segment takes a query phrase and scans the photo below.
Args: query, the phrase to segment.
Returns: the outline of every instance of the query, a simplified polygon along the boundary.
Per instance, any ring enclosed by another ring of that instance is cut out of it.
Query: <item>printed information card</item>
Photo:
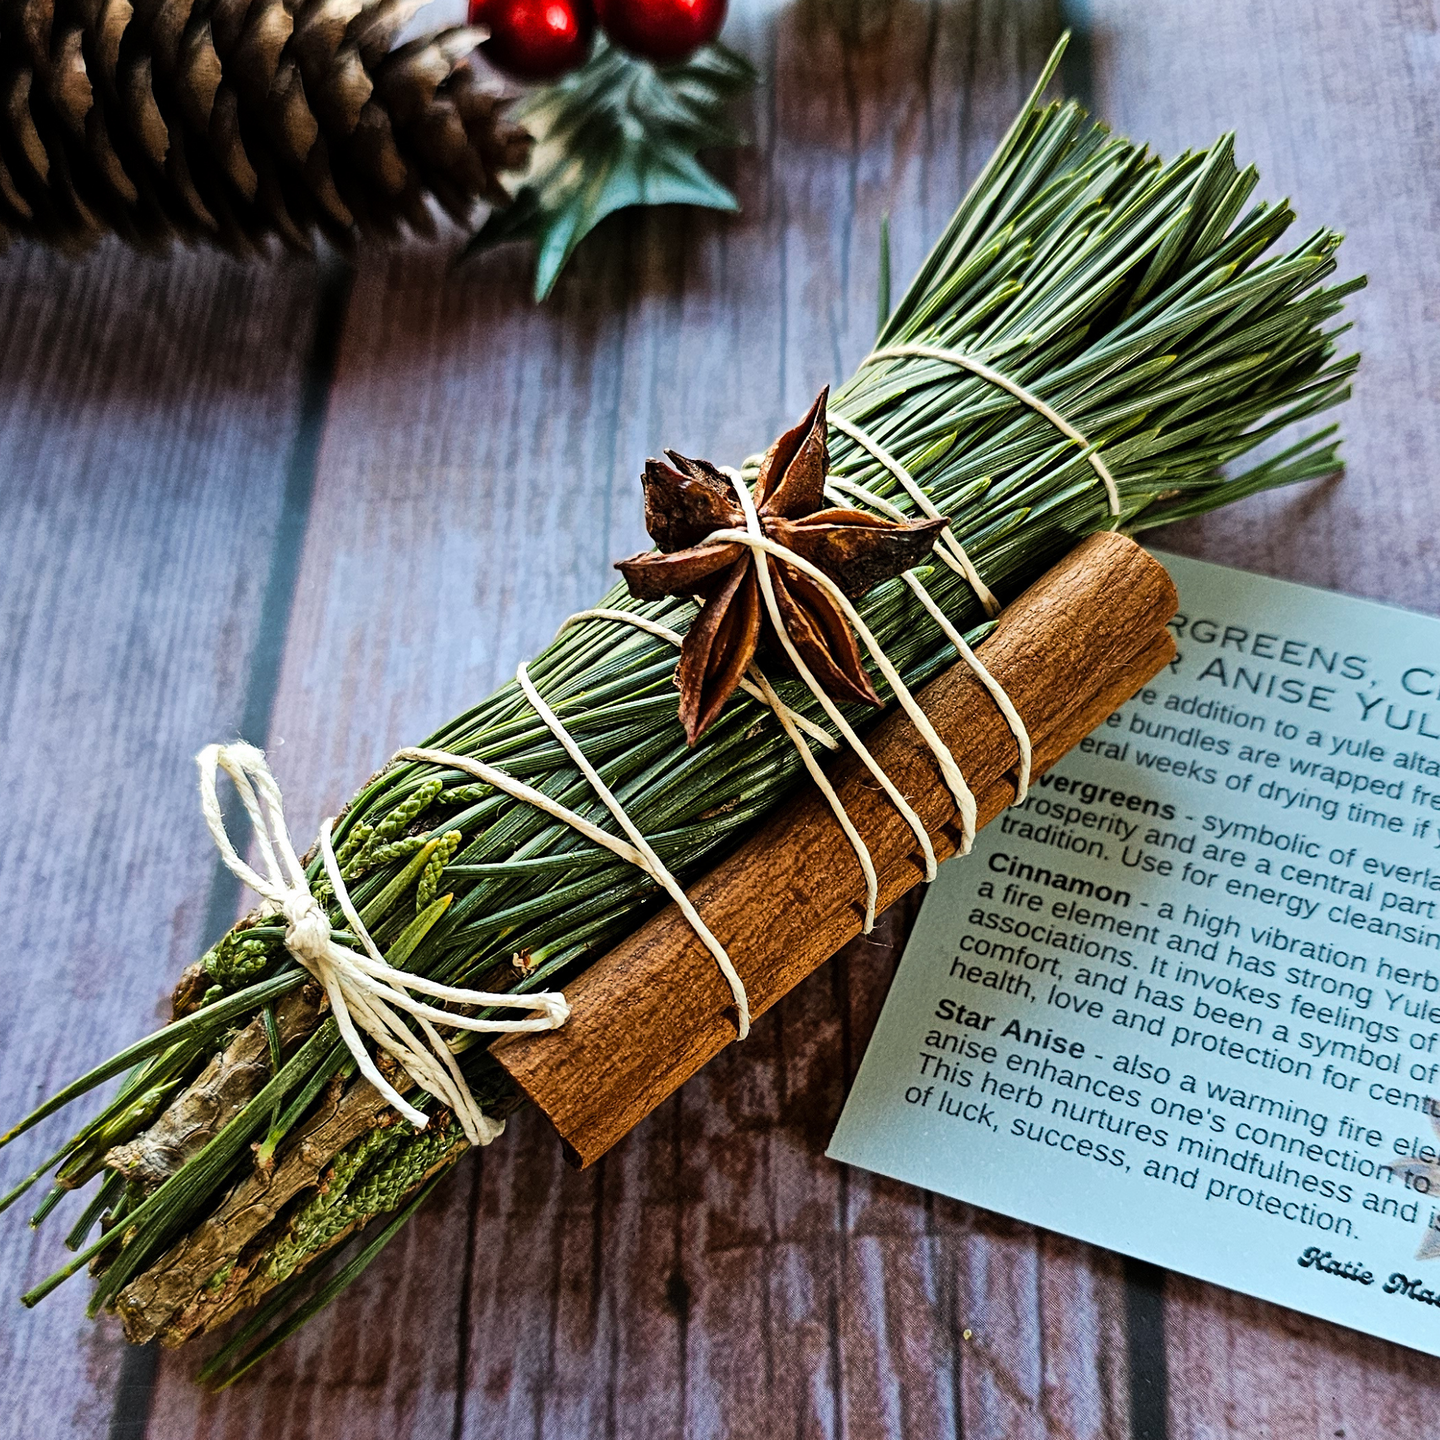
[[[1440,1355],[1440,621],[1188,559],[1164,557],[1181,595],[1176,662],[979,835],[973,855],[948,861],[930,890],[828,1152],[840,1160]]]

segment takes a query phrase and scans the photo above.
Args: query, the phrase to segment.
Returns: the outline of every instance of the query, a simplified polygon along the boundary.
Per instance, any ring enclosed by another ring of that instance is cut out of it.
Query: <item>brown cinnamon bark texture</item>
[[[573,1164],[590,1165],[736,1036],[734,1000],[711,957],[673,903],[566,987],[572,1018],[557,1031],[503,1037],[492,1049],[497,1060],[555,1125]],[[1092,535],[1005,609],[981,656],[1010,696],[1030,732],[1037,777],[1175,657],[1167,626],[1178,604],[1174,587],[1163,567],[1130,539],[1108,532]],[[763,1013],[861,930],[865,890],[856,858],[823,798],[813,791],[789,805],[688,892],[703,920],[727,950],[747,989],[752,1017]],[[976,796],[983,825],[1015,798],[1016,740],[982,685],[963,664],[955,664],[919,693],[920,703],[963,769]],[[875,859],[882,908],[924,879],[923,864],[909,827],[853,756],[832,772],[837,792]],[[960,841],[956,806],[927,747],[903,713],[895,713],[870,732],[867,746],[925,822],[941,860],[956,852]]]

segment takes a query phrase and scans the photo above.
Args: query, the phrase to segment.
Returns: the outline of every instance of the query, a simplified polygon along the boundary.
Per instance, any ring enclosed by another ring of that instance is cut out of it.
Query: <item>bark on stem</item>
[[[274,1073],[268,1035],[262,1018],[254,1019],[144,1133],[128,1143],[113,1148],[105,1155],[105,1165],[151,1191],[191,1161],[259,1092]],[[323,994],[317,985],[308,984],[281,999],[273,1012],[283,1062],[314,1029],[322,1012]]]
[[[591,1164],[736,1036],[733,999],[712,958],[672,904],[566,987],[572,1017],[560,1031],[501,1037],[492,1054],[555,1125],[574,1164]],[[1035,775],[1042,773],[1175,656],[1167,626],[1178,600],[1167,572],[1133,541],[1109,531],[1087,539],[1007,608],[983,649],[985,663],[1020,711],[1032,738]],[[861,930],[864,888],[855,857],[823,799],[812,793],[787,806],[688,893],[704,921],[725,946],[746,986],[752,1016],[759,1016]],[[989,695],[967,666],[956,664],[919,693],[920,704],[967,774],[985,824],[1013,800],[1017,744]],[[925,878],[911,830],[857,761],[836,767],[835,787],[875,859],[883,909]],[[902,712],[871,731],[867,746],[925,821],[940,859],[957,850],[956,806],[931,753]]]
[[[305,1123],[279,1163],[269,1170],[255,1169],[235,1186],[219,1206],[175,1246],[121,1291],[116,1304],[128,1340],[142,1344],[163,1333],[166,1343],[177,1344],[203,1326],[208,1312],[217,1311],[248,1277],[249,1267],[242,1258],[292,1198],[318,1184],[328,1164],[355,1139],[386,1119],[388,1102],[366,1082],[359,1082],[342,1095],[336,1086]]]

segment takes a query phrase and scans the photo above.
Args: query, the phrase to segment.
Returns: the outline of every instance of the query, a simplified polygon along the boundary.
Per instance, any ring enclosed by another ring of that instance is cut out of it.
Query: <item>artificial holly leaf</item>
[[[608,214],[636,205],[686,204],[725,210],[738,209],[737,198],[702,167],[695,155],[700,148],[737,146],[742,140],[724,119],[727,100],[753,85],[756,73],[744,59],[718,44],[708,45],[679,65],[658,68],[616,49],[600,37],[590,60],[579,71],[526,97],[512,114],[536,139],[529,170],[511,205],[493,212],[466,247],[465,256],[509,240],[534,239],[538,246],[534,298],[544,300],[579,241]]]

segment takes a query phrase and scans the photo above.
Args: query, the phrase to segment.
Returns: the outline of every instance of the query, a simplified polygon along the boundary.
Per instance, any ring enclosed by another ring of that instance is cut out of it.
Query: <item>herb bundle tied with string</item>
[[[869,359],[829,399],[830,472],[883,497],[910,522],[926,518],[892,473],[849,433],[859,426],[914,477],[994,594],[1008,600],[1093,530],[1117,527],[1132,533],[1338,469],[1333,426],[1274,441],[1347,396],[1356,357],[1336,358],[1341,300],[1363,281],[1328,286],[1339,236],[1323,229],[1285,247],[1290,207],[1252,202],[1257,172],[1237,169],[1231,138],[1165,163],[1068,104],[1040,102],[1060,52],[880,332],[876,350],[928,346],[965,352],[1051,405],[1102,454],[1119,496],[1117,518],[1087,454],[1036,410],[982,376],[915,352]],[[235,1379],[358,1276],[468,1145],[462,1127],[437,1099],[413,1089],[406,1096],[431,1122],[417,1131],[362,1079],[312,977],[286,952],[284,919],[263,909],[244,918],[181,978],[173,1021],[64,1088],[2,1138],[6,1144],[101,1083],[123,1076],[111,1100],[10,1191],[6,1205],[54,1171],[36,1223],[72,1191],[92,1188],[66,1239],[72,1259],[23,1298],[31,1305],[87,1264],[98,1274],[90,1310],[118,1309],[131,1339],[177,1343],[253,1309],[252,1317],[205,1369],[206,1378]],[[653,878],[539,809],[455,769],[409,758],[390,763],[356,795],[333,826],[333,858],[359,918],[390,966],[443,985],[525,994],[558,989],[664,901]],[[645,630],[584,623],[566,629],[529,666],[530,679],[658,855],[683,882],[699,876],[806,781],[801,759],[773,713],[744,689],[681,725],[674,644]],[[513,682],[433,734],[425,746],[496,767],[603,826],[609,818],[571,758]],[[891,577],[869,589],[857,608],[909,687],[951,665],[957,650],[906,585]],[[481,1034],[455,1028],[446,1037],[474,1097],[497,1123],[521,1101]],[[989,626],[972,584],[937,565],[924,583],[953,626],[979,645]],[[635,599],[619,586],[602,603],[684,634],[698,615],[690,598]],[[316,850],[304,860],[338,945],[357,943]],[[779,696],[818,733],[827,717],[806,689],[776,671]],[[860,695],[842,709],[862,729],[880,713]],[[380,1058],[387,1080],[404,1089],[409,1080]]]

